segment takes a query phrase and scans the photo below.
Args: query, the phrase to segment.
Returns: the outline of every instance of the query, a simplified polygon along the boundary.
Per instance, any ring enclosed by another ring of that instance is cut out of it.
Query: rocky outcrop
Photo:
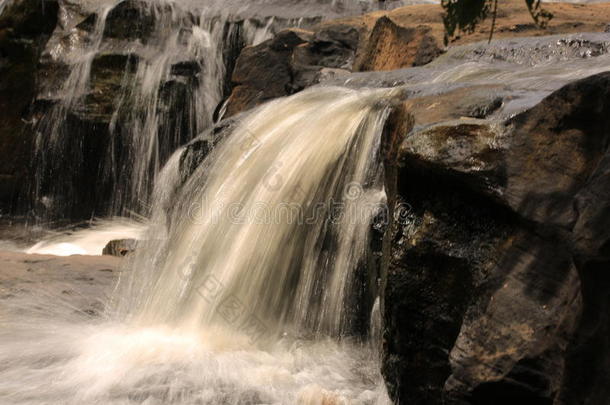
[[[408,67],[425,65],[433,60],[443,52],[435,38],[430,34],[431,28],[424,25],[420,25],[413,27],[404,27],[397,24],[385,16],[378,19],[360,55],[354,70],[359,71],[382,71],[393,70]]]
[[[345,73],[351,70],[357,49],[360,33],[356,28],[346,25],[330,25],[316,31],[308,31],[297,29],[289,29],[281,32],[273,38],[256,46],[244,49],[237,60],[232,77],[234,88],[227,102],[226,117],[231,116],[254,107],[272,99],[292,94],[320,82],[325,76]]]
[[[127,0],[118,2],[107,9],[94,2],[62,1],[55,13],[56,23],[51,37],[38,61],[34,102],[28,131],[37,135],[33,156],[34,177],[26,199],[35,213],[44,220],[62,218],[76,219],[120,213],[126,210],[146,212],[156,173],[179,146],[186,144],[202,131],[208,129],[221,112],[222,102],[233,88],[227,79],[231,77],[237,56],[245,44],[269,35],[295,21],[289,17],[269,15],[277,10],[268,6],[254,10],[207,8],[201,11],[200,4]],[[266,87],[281,86],[282,77],[270,73]],[[319,14],[302,19],[304,25],[320,22]],[[248,99],[250,95],[242,90],[240,98]],[[247,79],[237,92],[248,85]],[[273,97],[283,94],[274,90]],[[238,77],[248,73],[236,72]]]
[[[142,210],[132,194],[134,189],[139,189],[145,201],[154,181],[154,166],[163,165],[176,148],[192,139],[198,131],[196,119],[206,120],[205,111],[195,114],[198,86],[204,82],[201,55],[193,51],[194,29],[198,23],[190,12],[171,5],[130,0],[119,2],[105,14],[97,9],[89,9],[87,3],[62,3],[60,15],[62,19],[42,56],[38,77],[39,84],[34,110],[32,130],[39,135],[34,157],[36,183],[31,193],[36,212],[50,218],[64,217],[75,218],[89,217],[93,212],[102,215],[128,208]],[[153,148],[151,155],[134,157],[140,148]]]
[[[474,85],[450,90],[444,93],[432,95],[419,96],[408,99],[405,103],[406,108],[414,115],[417,125],[421,127],[447,121],[468,118],[472,118],[483,119],[488,117],[500,109],[504,103],[504,98],[510,90],[501,85]]]
[[[544,99],[540,104],[500,124],[475,119],[450,121],[413,132],[401,145],[398,197],[409,210],[403,210],[393,240],[385,299],[385,353],[383,370],[393,397],[401,404],[603,404],[608,395],[606,372],[610,359],[608,331],[609,280],[603,269],[610,265],[609,242],[610,130],[610,73],[603,73],[569,84]]]
[[[311,31],[292,29],[281,32],[273,38],[257,46],[244,49],[237,60],[232,79],[234,88],[227,102],[226,117],[245,111],[272,99],[292,94],[330,78],[343,76],[354,71],[379,70],[388,70],[421,65],[428,63],[441,53],[435,39],[428,34],[428,28],[424,26],[410,28],[400,27],[387,18],[382,16],[370,34],[358,24],[328,23],[317,26]]]
[[[0,162],[0,213],[9,209],[13,206],[21,188],[28,169],[28,163],[32,140],[30,132],[26,130],[30,107],[35,95],[36,73],[38,60],[56,24],[57,18],[58,4],[56,0],[16,0],[7,6],[0,17],[0,154],[2,158]]]
[[[310,33],[298,30],[288,30],[279,34],[273,39],[256,46],[244,49],[237,60],[235,69],[231,79],[234,87],[227,105],[226,116],[230,116],[253,107],[271,99],[284,96],[289,94],[292,80],[292,73],[290,65],[290,61],[295,48],[300,45],[305,43]]]
[[[442,47],[444,32],[442,20],[442,9],[437,5],[413,5],[382,12],[375,12],[356,17],[335,20],[322,23],[306,31],[293,29],[279,33],[276,37],[256,46],[244,49],[237,61],[232,80],[233,90],[226,103],[226,116],[231,116],[254,107],[268,100],[291,94],[329,79],[336,78],[348,80],[347,74],[354,72],[387,71],[425,65],[434,60],[445,51]],[[503,3],[496,21],[495,39],[580,32],[603,32],[608,22],[600,16],[610,11],[608,4],[581,5],[567,4],[549,4],[547,8],[556,15],[546,30],[539,29],[531,21],[531,17],[521,0],[510,0]],[[454,103],[446,106],[454,116],[461,109],[469,108],[464,116],[484,117],[499,107],[501,100],[497,98],[466,106]],[[464,44],[489,39],[489,27],[483,23],[473,34],[456,38],[453,44]],[[460,100],[456,92],[454,100]],[[495,55],[499,59],[505,55]],[[507,60],[515,56],[507,55]]]

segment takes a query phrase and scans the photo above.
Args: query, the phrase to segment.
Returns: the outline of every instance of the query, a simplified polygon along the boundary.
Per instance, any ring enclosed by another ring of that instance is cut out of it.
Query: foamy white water
[[[0,330],[0,357],[3,361],[0,371],[0,399],[7,404],[222,404],[300,404],[307,405],[330,404],[382,404],[386,395],[377,375],[376,362],[367,346],[329,340],[307,341],[284,340],[262,350],[247,343],[247,338],[232,331],[214,330],[197,334],[187,334],[167,328],[135,328],[114,324],[62,323],[38,320],[37,324],[28,325],[20,330]]]

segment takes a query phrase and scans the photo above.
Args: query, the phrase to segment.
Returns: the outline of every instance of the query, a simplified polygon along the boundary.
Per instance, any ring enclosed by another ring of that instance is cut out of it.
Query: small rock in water
[[[108,243],[104,248],[102,252],[103,255],[108,255],[120,257],[126,256],[126,255],[135,251],[136,243],[136,239],[122,239],[120,240],[113,240]]]

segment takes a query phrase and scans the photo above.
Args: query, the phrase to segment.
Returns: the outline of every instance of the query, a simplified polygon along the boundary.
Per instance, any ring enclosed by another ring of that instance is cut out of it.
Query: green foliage
[[[492,38],[495,26],[495,21],[497,14],[498,0],[442,0],[441,5],[445,12],[443,19],[445,30],[445,35],[444,40],[446,45],[451,40],[455,38],[458,32],[468,33],[472,33],[480,23],[490,16],[493,18],[490,39]],[[541,7],[541,0],[525,0],[526,5],[536,25],[542,28],[546,27],[549,21],[553,16],[551,13]]]

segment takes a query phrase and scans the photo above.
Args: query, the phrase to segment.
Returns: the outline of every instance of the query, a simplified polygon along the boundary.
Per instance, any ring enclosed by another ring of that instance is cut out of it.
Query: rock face
[[[0,210],[15,206],[16,195],[21,191],[20,213],[34,211],[42,220],[63,218],[76,219],[120,213],[124,210],[146,211],[155,174],[176,149],[210,126],[232,86],[225,81],[231,74],[238,54],[245,45],[259,36],[272,36],[279,26],[287,26],[290,18],[273,18],[263,12],[256,15],[240,14],[235,10],[200,10],[188,3],[128,0],[106,5],[99,2],[46,0],[42,1],[13,0],[0,17],[1,94],[0,147],[10,158],[0,163]],[[310,17],[303,22],[319,21],[319,17]],[[18,178],[28,178],[28,182],[19,182]]]
[[[610,265],[609,194],[610,178],[610,73],[603,73],[569,84],[546,98],[538,105],[499,125],[476,119],[444,122],[410,134],[401,145],[398,197],[409,209],[402,212],[393,240],[385,299],[385,354],[383,370],[393,397],[401,404],[604,404],[608,397],[607,368],[610,363],[608,324],[608,277],[604,270]]]
[[[294,49],[305,42],[310,33],[298,30],[288,30],[280,33],[276,37],[257,46],[247,48],[242,52],[237,60],[235,69],[232,76],[232,82],[235,87],[228,101],[226,115],[230,116],[253,107],[271,99],[284,96],[289,94],[292,77],[290,62]]]
[[[130,0],[120,2],[105,13],[97,9],[89,9],[86,3],[62,3],[61,13],[62,19],[41,58],[33,129],[38,135],[34,159],[36,182],[31,193],[35,209],[53,218],[61,217],[76,218],[88,217],[94,212],[100,215],[120,212],[124,209],[142,210],[136,199],[143,197],[145,206],[156,172],[179,146],[193,138],[216,105],[197,109],[198,87],[209,85],[203,71],[203,65],[197,42],[198,21],[188,11],[169,5]],[[208,55],[207,62],[211,63],[215,55]],[[44,208],[37,206],[46,201]]]
[[[56,25],[58,8],[58,2],[53,0],[16,0],[5,8],[0,18],[0,154],[2,158],[0,162],[0,212],[10,209],[19,193],[28,169],[28,161],[32,140],[31,135],[26,129],[30,106],[35,96],[35,89],[37,62],[47,41]]]

